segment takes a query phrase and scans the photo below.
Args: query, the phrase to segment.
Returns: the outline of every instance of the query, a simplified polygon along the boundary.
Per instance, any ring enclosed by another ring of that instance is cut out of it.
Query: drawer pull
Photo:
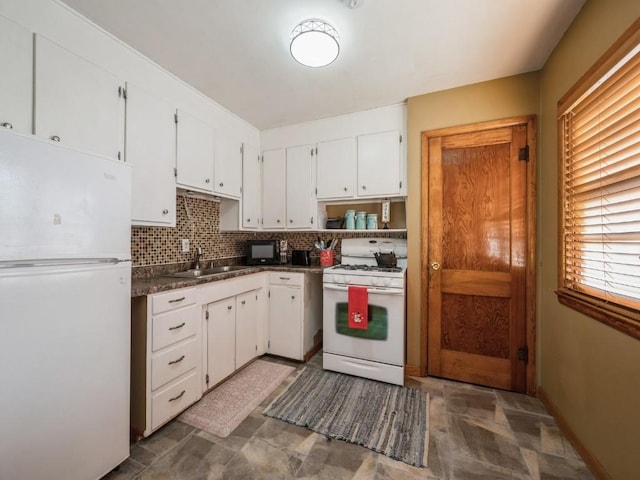
[[[185,356],[186,355],[182,355],[181,357],[175,360],[171,361],[168,362],[168,365],[176,364],[184,360]]]
[[[180,325],[169,327],[168,330],[176,330],[181,328],[185,326],[186,324],[186,322],[182,322]]]
[[[183,390],[180,394],[175,397],[169,399],[168,401],[171,402],[175,401],[183,397],[183,396],[186,392],[186,390]]]
[[[182,297],[175,299],[169,300],[168,303],[173,303],[180,302],[186,299],[186,297],[182,296],[184,297]]]
[[[290,277],[281,277],[283,276],[279,277],[280,280],[290,280]]]

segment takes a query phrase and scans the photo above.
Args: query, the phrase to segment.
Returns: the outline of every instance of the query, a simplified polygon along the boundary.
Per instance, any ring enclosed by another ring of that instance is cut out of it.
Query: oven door
[[[368,287],[368,326],[367,330],[359,329],[349,329],[348,324],[348,285],[325,283],[323,287],[323,351],[329,353],[400,366],[404,366],[404,340],[405,332],[404,289],[400,288]]]

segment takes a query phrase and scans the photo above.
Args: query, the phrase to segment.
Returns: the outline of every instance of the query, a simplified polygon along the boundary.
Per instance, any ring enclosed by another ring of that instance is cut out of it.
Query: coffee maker
[[[282,264],[286,264],[287,262],[287,256],[288,244],[287,240],[281,239],[279,243],[279,247],[280,263]]]

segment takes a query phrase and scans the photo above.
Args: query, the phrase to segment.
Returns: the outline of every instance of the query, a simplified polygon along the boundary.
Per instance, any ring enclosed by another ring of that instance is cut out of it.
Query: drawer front
[[[181,307],[196,304],[196,290],[194,287],[189,289],[174,290],[164,293],[152,295],[152,313],[156,314],[175,309]]]
[[[170,419],[174,417],[180,413],[199,398],[199,389],[198,374],[194,371],[193,373],[175,384],[153,396],[151,402],[151,429],[154,430]]]
[[[270,272],[269,277],[269,283],[272,284],[302,286],[304,285],[304,273],[275,272]]]
[[[197,333],[200,322],[200,307],[196,305],[172,311],[152,317],[152,351],[156,351]]]
[[[169,349],[159,355],[153,357],[151,361],[151,389],[154,390],[160,387],[197,366],[198,360],[198,340],[195,336],[191,341]]]

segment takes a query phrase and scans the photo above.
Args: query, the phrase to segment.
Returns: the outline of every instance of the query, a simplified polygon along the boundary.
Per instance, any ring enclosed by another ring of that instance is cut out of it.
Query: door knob
[[[439,270],[440,268],[440,264],[437,262],[435,261],[431,263],[431,268],[435,271]]]

